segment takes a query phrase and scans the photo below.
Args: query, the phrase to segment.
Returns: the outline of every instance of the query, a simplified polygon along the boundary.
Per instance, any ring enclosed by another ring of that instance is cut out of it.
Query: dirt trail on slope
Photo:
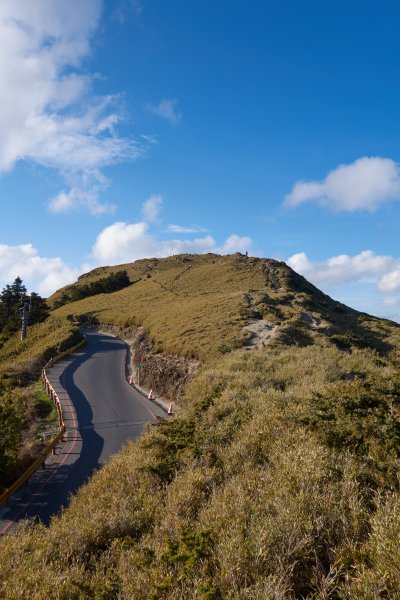
[[[257,309],[252,294],[245,294],[246,299],[248,304],[248,308],[252,311],[254,318],[243,328],[247,331],[251,333],[251,337],[245,342],[244,347],[249,350],[263,347],[271,342],[278,330],[278,326],[272,322],[264,320],[261,314]]]

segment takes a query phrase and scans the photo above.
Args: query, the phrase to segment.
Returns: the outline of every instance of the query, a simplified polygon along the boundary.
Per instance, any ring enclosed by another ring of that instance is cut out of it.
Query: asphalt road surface
[[[67,431],[66,440],[58,446],[56,456],[49,456],[44,469],[40,469],[13,499],[8,510],[2,509],[0,516],[0,533],[10,532],[20,521],[35,520],[48,524],[51,517],[59,512],[62,507],[67,506],[69,497],[86,481],[95,470],[101,468],[114,453],[118,452],[127,441],[137,439],[147,424],[157,421],[157,416],[165,417],[166,413],[127,383],[125,373],[127,345],[117,338],[93,332],[86,332],[87,344],[83,349],[54,365],[48,372],[48,376],[59,396],[62,404]]]

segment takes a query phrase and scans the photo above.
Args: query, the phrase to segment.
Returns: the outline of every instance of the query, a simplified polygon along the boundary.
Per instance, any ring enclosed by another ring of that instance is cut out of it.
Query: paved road
[[[128,439],[138,439],[147,423],[156,422],[158,416],[166,417],[164,411],[133,388],[126,382],[125,371],[127,345],[117,338],[92,332],[86,332],[88,344],[81,351],[57,363],[48,373],[49,379],[59,395],[63,408],[67,432],[66,441],[57,447],[57,455],[48,457],[45,469],[40,469],[32,478],[29,485],[21,490],[9,509],[0,515],[0,533],[10,532],[21,520],[37,519],[48,525],[51,516],[59,512],[60,508],[67,505],[70,494],[74,492],[89,478],[93,471],[103,466],[112,454],[118,452]]]

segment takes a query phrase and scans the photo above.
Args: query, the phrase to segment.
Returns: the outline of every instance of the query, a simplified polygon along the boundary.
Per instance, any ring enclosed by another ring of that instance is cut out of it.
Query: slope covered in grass
[[[83,487],[63,514],[54,519],[50,527],[28,527],[2,541],[0,548],[0,594],[5,598],[73,598],[202,599],[395,598],[400,588],[399,536],[400,398],[399,325],[356,312],[328,298],[282,263],[239,257],[210,257],[182,257],[135,263],[128,275],[145,271],[140,281],[112,295],[95,297],[57,309],[56,314],[90,314],[108,322],[145,324],[156,344],[161,334],[162,347],[185,354],[192,352],[203,359],[203,365],[189,384],[181,413],[172,420],[151,428],[138,442],[129,444]],[[275,337],[267,344],[250,350],[239,346],[248,334],[243,326],[254,318],[277,326]],[[228,341],[224,347],[210,324],[218,322]],[[188,328],[192,313],[192,333],[185,338],[180,328]],[[154,290],[154,303],[146,303],[145,291]],[[225,313],[212,300],[225,297]],[[159,264],[149,278],[146,263]],[[182,273],[183,258],[188,258],[192,266]]]
[[[50,529],[33,528],[5,540],[0,549],[0,572],[4,597],[95,598],[262,598],[341,597],[362,598],[393,597],[398,587],[398,532],[400,524],[398,511],[399,425],[391,407],[399,408],[399,378],[396,366],[367,349],[347,353],[333,347],[322,353],[318,347],[303,348],[262,349],[252,352],[236,351],[199,374],[189,386],[185,411],[174,421],[152,430],[137,444],[131,444],[82,489],[64,515],[54,520]],[[382,589],[382,596],[374,595],[377,588]]]
[[[223,257],[212,254],[202,255],[181,255],[164,259],[146,259],[130,264],[98,269],[80,278],[75,286],[86,285],[123,269],[129,276],[132,285],[112,294],[101,294],[76,302],[69,303],[53,312],[56,317],[63,318],[72,314],[76,317],[83,315],[124,328],[139,324],[147,330],[159,350],[205,359],[241,347],[252,335],[243,327],[254,318],[277,327],[277,343],[303,346],[316,343],[324,346],[334,344],[346,349],[352,346],[376,348],[380,352],[388,352],[395,347],[392,337],[397,335],[395,324],[357,312],[329,298],[283,263],[274,260],[251,258],[238,254]],[[63,289],[48,300],[53,305],[62,295]],[[69,285],[64,292],[72,289]]]

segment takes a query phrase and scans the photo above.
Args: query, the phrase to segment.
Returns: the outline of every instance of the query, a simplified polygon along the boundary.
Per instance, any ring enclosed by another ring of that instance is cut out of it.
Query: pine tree
[[[15,303],[20,302],[21,302],[27,298],[27,290],[25,286],[23,285],[22,280],[19,276],[14,281],[12,285],[10,287],[11,292]]]
[[[34,292],[32,292],[29,300],[30,306],[29,313],[29,317],[28,321],[30,325],[44,321],[47,317],[49,313],[49,308],[45,301],[41,296]]]
[[[28,297],[27,290],[20,277],[17,277],[11,285],[7,285],[0,294],[0,333],[3,342],[19,329],[21,324],[21,310],[25,302],[30,306],[28,321],[31,325],[45,320],[49,314],[49,309],[44,299],[34,292]]]

